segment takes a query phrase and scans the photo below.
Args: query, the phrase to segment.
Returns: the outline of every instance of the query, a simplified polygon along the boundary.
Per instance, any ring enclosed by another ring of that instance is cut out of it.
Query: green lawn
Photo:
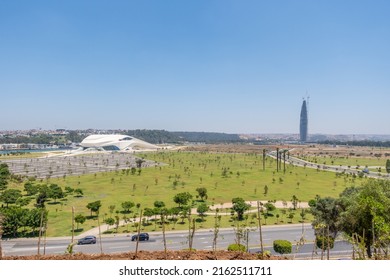
[[[370,158],[362,157],[350,156],[346,157],[324,156],[318,156],[314,157],[300,157],[303,159],[314,163],[339,166],[341,165],[344,166],[360,166],[361,169],[367,166],[379,166],[383,168],[384,170],[387,158],[373,158],[375,157]]]
[[[140,204],[140,209],[148,207],[153,208],[153,203],[157,200],[164,201],[167,207],[177,206],[173,201],[174,195],[181,192],[190,192],[196,201],[196,188],[205,187],[208,192],[207,204],[214,205],[230,201],[235,197],[241,197],[247,201],[264,200],[281,200],[290,201],[293,195],[297,196],[300,201],[308,201],[317,195],[337,197],[344,188],[356,184],[360,184],[362,179],[354,179],[350,176],[336,176],[335,173],[300,167],[286,166],[286,172],[276,172],[276,165],[274,159],[266,158],[266,171],[262,171],[262,156],[253,154],[228,154],[189,152],[159,152],[140,155],[150,160],[166,163],[166,165],[159,167],[143,168],[141,174],[132,175],[122,171],[101,173],[62,178],[51,178],[48,183],[56,183],[63,187],[81,188],[85,194],[81,197],[70,196],[55,203],[46,203],[49,213],[48,236],[62,236],[71,234],[72,206],[77,214],[81,213],[88,217],[90,213],[86,206],[90,202],[101,200],[102,204],[100,214],[104,216],[110,216],[109,205],[115,205],[113,216],[116,211],[122,211],[121,203],[129,200]],[[97,221],[93,219],[89,219],[79,227],[85,230],[97,226]],[[264,194],[265,185],[268,185],[268,194]],[[221,176],[226,169],[226,177]],[[136,211],[136,206],[131,210]]]
[[[0,154],[0,160],[18,159],[25,158],[33,158],[42,157],[46,155],[48,153],[38,152],[26,152],[28,153],[14,154]]]
[[[300,215],[302,209],[292,210],[286,210],[284,215],[280,209],[276,209],[266,220],[262,214],[261,219],[262,225],[284,225],[294,223],[310,222],[312,215],[306,212],[305,218],[303,221]],[[256,210],[254,213],[249,213],[246,215],[244,220],[237,222],[234,215],[234,217],[229,214],[230,211],[221,211],[221,217],[219,221],[219,228],[237,227],[237,224],[247,227],[251,230],[254,230],[258,228],[258,223]],[[119,226],[117,231],[115,225],[108,230],[103,229],[105,233],[136,233],[138,229],[139,218],[135,219],[131,219],[129,222]],[[205,215],[203,218],[197,215],[192,215],[192,217],[196,222],[196,229],[215,229],[215,214]],[[176,221],[172,220],[166,221],[165,227],[166,231],[173,230],[189,230],[189,226],[188,219],[181,219],[179,216]],[[162,231],[162,225],[160,219],[157,217],[156,221],[153,217],[150,221],[141,222],[141,231],[149,232]],[[289,213],[294,213],[294,217],[292,219],[288,218]],[[279,215],[277,219],[276,215]]]

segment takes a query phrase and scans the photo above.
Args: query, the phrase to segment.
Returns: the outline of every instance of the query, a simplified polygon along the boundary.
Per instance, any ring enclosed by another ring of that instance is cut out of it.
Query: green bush
[[[186,248],[184,249],[183,250],[183,251],[194,252],[198,251],[194,248],[189,249],[191,248]]]
[[[334,238],[329,236],[330,237],[324,236],[319,235],[317,236],[316,237],[316,244],[317,248],[322,249],[328,249],[328,245],[330,250],[331,249],[334,247]]]
[[[290,254],[292,251],[292,244],[290,241],[286,240],[275,240],[273,243],[273,247],[274,251],[283,255],[284,254]]]
[[[246,252],[246,246],[245,246],[241,244],[230,244],[228,247],[228,251],[237,251]]]
[[[267,250],[266,249],[263,253],[261,252],[258,253],[259,260],[260,259],[269,259],[271,256],[271,251]]]

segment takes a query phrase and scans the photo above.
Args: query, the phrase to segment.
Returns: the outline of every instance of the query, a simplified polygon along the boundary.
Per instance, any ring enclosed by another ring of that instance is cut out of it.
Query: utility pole
[[[141,226],[142,220],[142,216],[143,212],[141,209],[139,219],[139,223],[137,233],[138,234],[137,237],[136,244],[135,257],[137,257],[138,251],[139,239]]]
[[[74,208],[72,205],[72,237],[71,241],[72,245],[74,241],[74,217],[75,219],[74,214]]]
[[[101,232],[101,228],[99,219],[100,219],[99,215],[99,211],[97,211],[97,218],[98,224],[99,236],[100,252],[102,255],[103,253],[102,243]]]
[[[1,239],[2,241],[3,227],[3,220],[4,218],[2,214],[0,212],[0,261],[2,258],[2,243]]]
[[[43,223],[44,209],[42,209],[41,212],[40,222],[39,235],[38,242],[37,255],[40,255],[40,247],[41,243],[42,231]]]
[[[261,251],[263,257],[264,255],[263,240],[262,236],[262,232],[261,217],[260,205],[260,201],[257,201],[258,218],[259,227],[260,243]]]

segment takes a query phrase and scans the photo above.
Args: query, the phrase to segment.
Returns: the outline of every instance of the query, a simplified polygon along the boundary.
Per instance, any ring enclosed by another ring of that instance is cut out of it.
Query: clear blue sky
[[[41,128],[46,129],[62,128],[73,129],[98,128],[145,129],[165,129],[171,131],[210,131],[232,133],[298,133],[300,109],[303,97],[310,96],[309,113],[309,133],[352,134],[390,134],[390,1],[366,0],[281,1],[176,0],[103,1],[93,0],[35,1],[0,0],[0,130]]]

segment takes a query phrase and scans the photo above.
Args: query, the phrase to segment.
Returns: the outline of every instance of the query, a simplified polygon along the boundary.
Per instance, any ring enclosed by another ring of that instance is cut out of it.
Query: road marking
[[[125,248],[129,249],[129,246],[117,246],[115,247],[109,247],[109,249],[120,249]]]
[[[11,250],[10,251],[18,252],[29,251],[37,251],[38,249],[38,247],[34,247],[36,248],[14,248]],[[59,249],[60,248],[64,250],[68,247],[67,246],[63,246],[63,245],[61,246],[54,246],[46,247],[46,251],[55,249]],[[42,251],[44,250],[43,246],[41,246],[40,251],[44,252]]]

